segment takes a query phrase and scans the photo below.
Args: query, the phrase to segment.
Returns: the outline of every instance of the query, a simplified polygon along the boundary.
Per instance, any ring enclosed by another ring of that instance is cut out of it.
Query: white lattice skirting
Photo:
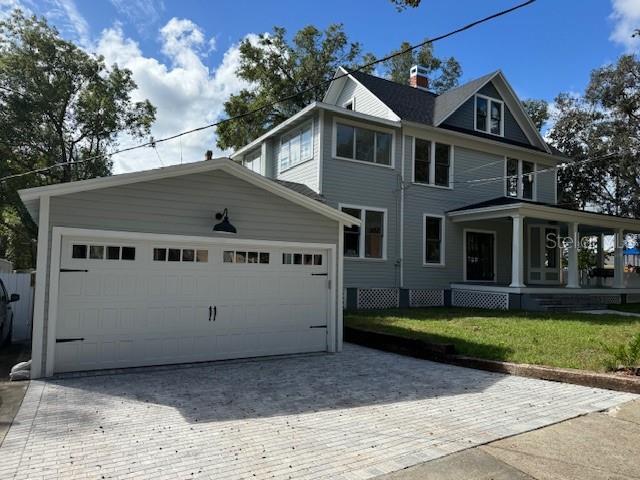
[[[640,303],[640,294],[627,294],[627,298],[626,296],[627,303]]]
[[[395,288],[374,288],[370,289],[358,289],[357,300],[357,309],[372,309],[395,308],[399,307],[399,289]]]
[[[452,305],[458,307],[481,308],[507,310],[509,307],[509,297],[508,293],[501,293],[477,291],[465,290],[454,290],[452,292]]]
[[[409,303],[410,307],[419,307],[444,306],[444,290],[440,289],[413,289],[409,291]]]
[[[590,298],[589,302],[598,305],[621,304],[621,295],[595,295]]]

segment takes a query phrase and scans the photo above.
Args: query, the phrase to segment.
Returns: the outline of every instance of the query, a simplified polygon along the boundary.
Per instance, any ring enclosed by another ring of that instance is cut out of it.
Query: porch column
[[[614,249],[614,280],[613,284],[614,288],[624,288],[624,247],[625,235],[623,229],[618,229],[615,231],[614,242],[615,242]]]
[[[580,288],[578,261],[578,249],[579,245],[578,226],[578,222],[572,222],[568,224],[568,231],[571,242],[568,251],[568,271],[567,288]]]
[[[605,260],[604,243],[604,234],[600,233],[597,237],[597,256],[596,267],[601,270],[604,269]],[[604,286],[604,278],[600,275],[596,277],[597,286],[601,287]]]
[[[512,215],[512,226],[513,230],[512,235],[512,253],[511,257],[512,265],[512,271],[510,287],[520,288],[525,286],[524,281],[524,226],[523,217],[520,215]]]

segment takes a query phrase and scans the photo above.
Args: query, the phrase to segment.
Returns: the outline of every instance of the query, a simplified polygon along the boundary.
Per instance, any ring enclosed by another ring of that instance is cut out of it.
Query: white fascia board
[[[440,125],[456,111],[467,101],[481,89],[486,85],[500,72],[497,70],[487,78],[485,82],[481,84],[473,91],[468,95],[466,97],[462,97],[462,100],[460,101],[446,112],[439,121],[434,124],[436,127]]]
[[[349,225],[360,225],[360,220],[272,181],[261,175],[251,171],[227,158],[202,161],[190,164],[177,165],[163,168],[80,181],[22,190],[18,192],[23,202],[27,202],[44,195],[56,196],[136,183],[212,171],[221,170],[308,209],[342,223]]]
[[[421,131],[455,137],[468,141],[468,145],[459,145],[466,148],[479,149],[477,145],[473,146],[473,143],[482,143],[498,147],[502,150],[508,150],[514,152],[513,155],[517,155],[519,152],[534,156],[536,157],[535,161],[540,163],[540,159],[544,159],[543,164],[553,166],[561,163],[573,161],[569,158],[508,143],[467,133],[461,132],[440,127],[431,126],[424,124],[404,120],[401,124],[407,128],[406,135],[415,135],[416,131]],[[505,153],[499,153],[499,155],[505,155]]]
[[[640,232],[640,219],[627,218],[610,216],[591,212],[567,210],[551,206],[538,205],[523,203],[517,203],[506,205],[480,208],[447,213],[454,223],[476,220],[507,217],[513,215],[518,215],[530,218],[537,218],[569,223],[574,222],[604,228],[623,228],[633,232]]]
[[[252,149],[265,140],[275,135],[288,127],[302,117],[317,107],[317,102],[313,102],[275,127],[265,133],[248,144],[242,147],[230,155],[231,160],[235,160],[238,156],[243,154]]]
[[[550,154],[550,149],[533,123],[531,119],[524,109],[521,101],[501,70],[499,70],[497,75],[504,85],[507,91],[508,95],[504,95],[504,93],[500,91],[500,85],[495,86],[502,95],[504,101],[510,108],[511,113],[516,117],[516,120],[531,142],[536,142]],[[524,122],[524,127],[522,124]],[[531,134],[533,138],[530,137]]]
[[[501,95],[504,102],[509,107],[517,122],[527,137],[532,143],[536,143],[550,154],[550,149],[529,117],[526,113],[520,101],[501,70],[497,70],[473,91],[447,112],[435,125],[437,127],[440,125],[480,90],[490,82],[492,82],[497,76],[505,86],[506,92],[501,92],[500,86],[496,84],[496,88]]]
[[[255,140],[233,153],[230,157],[234,161],[239,156],[255,148],[259,144],[267,139],[272,137],[285,130],[306,114],[315,109],[328,111],[342,115],[358,119],[379,123],[389,126],[399,128],[401,125],[399,120],[391,120],[346,109],[346,108],[322,102],[314,102],[282,123],[267,132]]]

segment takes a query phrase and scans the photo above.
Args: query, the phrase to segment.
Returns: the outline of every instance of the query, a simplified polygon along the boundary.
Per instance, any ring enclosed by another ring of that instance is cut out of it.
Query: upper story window
[[[262,162],[261,149],[258,149],[245,156],[243,163],[245,167],[254,172],[261,174],[262,172]]]
[[[348,100],[342,105],[344,109],[355,111],[355,97],[352,97],[352,98]]]
[[[506,159],[505,191],[506,195],[510,197],[520,198],[534,200],[536,183],[535,163],[511,158]]]
[[[414,146],[414,182],[422,184],[433,185],[444,187],[451,187],[453,146],[418,138],[416,136]]]
[[[362,226],[344,227],[344,257],[359,258],[382,259],[385,257],[385,242],[386,210],[364,207],[341,207],[342,211],[362,221]]]
[[[503,136],[504,134],[504,104],[502,101],[479,95],[475,95],[475,130],[483,132]]]
[[[281,141],[278,161],[279,173],[312,158],[313,152],[312,125],[309,123],[303,127],[287,134],[281,137]]]
[[[343,123],[336,123],[335,142],[335,156],[340,158],[391,166],[392,137],[391,133],[384,132]]]

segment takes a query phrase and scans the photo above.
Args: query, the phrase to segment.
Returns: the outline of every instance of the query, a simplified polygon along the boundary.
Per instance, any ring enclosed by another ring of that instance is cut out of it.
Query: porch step
[[[587,310],[607,309],[608,304],[599,302],[590,295],[573,295],[563,294],[559,295],[547,294],[535,294],[530,297],[537,309],[543,311],[564,311]]]

